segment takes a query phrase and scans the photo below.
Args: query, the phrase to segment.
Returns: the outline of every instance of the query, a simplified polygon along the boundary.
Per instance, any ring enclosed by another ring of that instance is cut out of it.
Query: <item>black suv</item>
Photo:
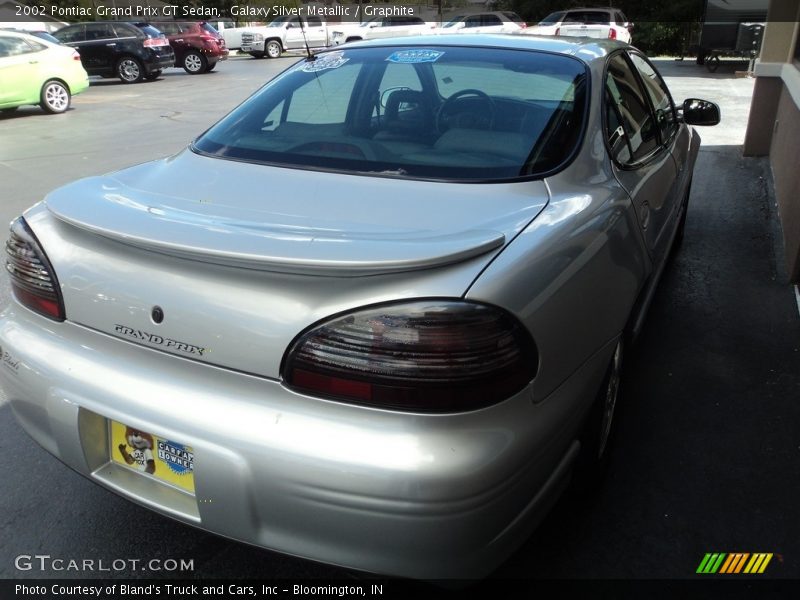
[[[164,68],[173,66],[175,62],[175,55],[166,38],[161,32],[153,27],[142,24],[138,26],[131,23],[105,21],[73,24],[59,30],[53,34],[61,43],[74,47],[79,51],[82,63],[89,75],[99,75],[105,77],[118,77],[125,83],[137,83],[145,79],[151,80],[157,78]]]

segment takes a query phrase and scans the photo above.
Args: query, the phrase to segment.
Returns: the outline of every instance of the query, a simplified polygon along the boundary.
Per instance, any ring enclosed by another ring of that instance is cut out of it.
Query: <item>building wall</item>
[[[783,86],[778,104],[776,119],[777,126],[774,133],[769,153],[772,166],[775,188],[787,257],[787,265],[791,281],[796,283],[800,281],[800,109],[785,86]]]
[[[800,0],[772,0],[759,62],[756,68],[756,80],[744,146],[744,154],[752,156],[769,155],[772,168],[785,247],[788,273],[792,282],[800,283],[800,66]]]

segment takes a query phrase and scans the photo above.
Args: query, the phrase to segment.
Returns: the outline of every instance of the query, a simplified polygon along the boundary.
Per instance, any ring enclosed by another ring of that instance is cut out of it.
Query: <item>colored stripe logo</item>
[[[773,553],[706,553],[696,571],[699,574],[763,574],[773,557]]]

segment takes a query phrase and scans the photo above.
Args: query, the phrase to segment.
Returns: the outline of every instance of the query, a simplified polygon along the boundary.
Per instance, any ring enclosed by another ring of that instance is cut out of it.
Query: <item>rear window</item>
[[[565,14],[566,13],[563,11],[552,13],[539,22],[539,25],[548,25],[555,24],[561,22]]]
[[[195,151],[219,157],[282,166],[431,179],[493,181],[540,175],[558,168],[570,157],[580,140],[586,108],[587,74],[585,64],[571,57],[530,51],[432,46],[428,47],[356,48],[323,53],[313,61],[302,61],[268,84],[192,144]]]
[[[603,11],[569,11],[566,15],[566,21],[588,24],[609,24],[613,22],[609,12]]]
[[[164,34],[160,30],[156,28],[151,25],[136,25],[148,38],[155,38],[160,37]]]

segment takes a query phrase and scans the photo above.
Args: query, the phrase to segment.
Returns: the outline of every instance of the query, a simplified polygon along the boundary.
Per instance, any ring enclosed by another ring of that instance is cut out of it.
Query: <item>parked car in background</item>
[[[72,96],[86,90],[89,85],[88,75],[81,63],[80,56],[76,50],[38,37],[19,32],[0,31],[0,112],[10,112],[23,105],[38,105],[48,113],[63,113],[69,108]]]
[[[56,44],[60,44],[59,40],[58,40],[51,34],[47,31],[41,30],[31,30],[12,28],[5,28],[0,31],[12,31],[20,33],[23,33],[37,37]]]
[[[278,58],[284,51],[289,50],[309,48],[324,48],[331,45],[330,32],[327,23],[318,17],[314,16],[302,19],[296,16],[286,16],[277,18],[266,26],[248,28],[242,35],[242,40],[240,50],[258,58],[266,57],[271,58]]]
[[[211,71],[215,68],[218,62],[228,58],[228,50],[222,37],[216,29],[207,22],[166,21],[164,22],[151,22],[152,25],[165,34],[175,54],[176,59],[175,66],[183,68],[188,74],[199,74]]]
[[[526,29],[525,34],[583,37],[614,39],[631,44],[631,35],[634,26],[619,9],[611,8],[577,8],[564,11],[558,11],[551,14],[537,24]]]
[[[491,12],[462,14],[455,16],[441,26],[435,29],[432,33],[512,33],[526,28],[526,23],[519,15],[510,11],[496,11]]]
[[[90,76],[117,77],[124,83],[138,83],[145,79],[151,80],[157,78],[164,68],[172,67],[175,62],[175,54],[166,38],[161,32],[145,23],[135,23],[112,21],[75,23],[57,31],[53,34],[60,42],[78,50],[84,67]]]
[[[353,42],[298,61],[175,155],[61,187],[12,222],[6,262],[13,299],[0,315],[0,345],[9,364],[0,373],[10,408],[32,438],[78,473],[149,510],[217,534],[302,557],[379,573],[428,579],[483,577],[522,544],[572,478],[599,473],[608,451],[627,348],[636,337],[667,261],[682,235],[700,138],[693,124],[714,125],[721,115],[715,104],[692,98],[676,106],[663,80],[648,59],[629,45],[607,40],[480,34]]]
[[[333,45],[339,45],[343,43],[360,40],[379,39],[412,35],[419,35],[430,32],[434,25],[426,22],[421,17],[407,16],[395,16],[393,17],[376,17],[362,23],[341,23],[329,26],[331,31],[330,40]]]

